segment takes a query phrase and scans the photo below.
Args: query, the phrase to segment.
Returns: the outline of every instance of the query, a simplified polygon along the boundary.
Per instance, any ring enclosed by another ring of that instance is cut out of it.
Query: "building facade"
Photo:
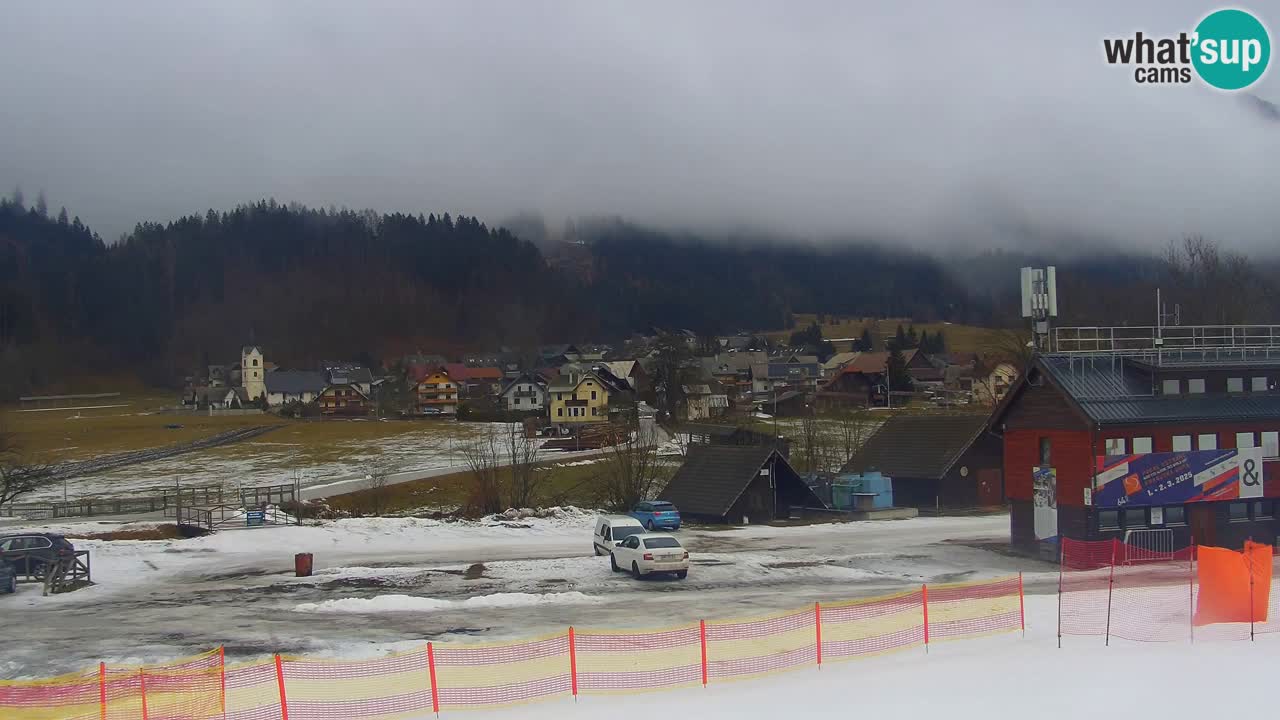
[[[1194,544],[1238,548],[1247,539],[1273,544],[1276,538],[1275,499],[1280,496],[1280,481],[1276,474],[1280,453],[1280,347],[1237,346],[1213,347],[1202,336],[1188,349],[1161,343],[1140,348],[1091,344],[1088,349],[1037,355],[1025,376],[1017,381],[991,417],[991,430],[1002,437],[1006,488],[1011,506],[1011,542],[1015,548],[1048,556],[1055,553],[1059,538],[1120,540],[1174,549]]]
[[[265,358],[260,348],[256,346],[247,346],[242,348],[241,367],[241,381],[250,402],[257,401],[265,392]]]
[[[415,406],[418,415],[456,415],[459,401],[459,386],[444,369],[438,369],[429,373],[418,381],[414,387]]]
[[[513,379],[502,391],[500,397],[507,410],[514,412],[536,412],[541,413],[545,411],[547,404],[548,393],[545,381],[535,373],[525,372]]]

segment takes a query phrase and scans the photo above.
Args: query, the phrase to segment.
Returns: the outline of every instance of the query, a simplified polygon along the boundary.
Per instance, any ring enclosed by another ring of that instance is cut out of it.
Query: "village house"
[[[816,398],[816,403],[819,407],[827,409],[881,405],[885,403],[886,390],[899,390],[899,388],[889,388],[886,381],[888,363],[891,353],[884,351],[860,353],[822,386]],[[902,352],[908,374],[914,377],[918,372],[927,375],[937,372],[924,355],[914,348]]]
[[[372,405],[368,396],[355,384],[344,383],[327,385],[319,394],[316,401],[322,416],[360,417],[368,415],[372,409]]]
[[[496,367],[470,367],[463,363],[447,363],[443,367],[453,382],[457,384],[460,397],[467,398],[497,397],[503,388],[503,373],[501,369]]]
[[[264,380],[264,392],[269,406],[277,407],[294,402],[305,404],[313,402],[325,388],[326,382],[323,374],[315,371],[302,371],[278,370],[267,374]]]
[[[1006,362],[1001,362],[982,374],[972,378],[971,393],[974,401],[983,404],[993,406],[999,403],[1006,395],[1018,378],[1018,372],[1015,366]]]
[[[831,378],[847,365],[858,357],[860,353],[855,351],[849,351],[845,352],[839,352],[833,355],[826,361],[822,365],[823,378]]]
[[[367,398],[371,396],[374,381],[371,371],[362,365],[351,363],[326,362],[321,364],[323,371],[328,383],[334,385],[352,385],[363,395]]]
[[[685,461],[659,495],[659,499],[671,502],[680,509],[682,517],[716,523],[764,523],[777,519],[785,519],[807,508],[826,508],[824,504],[800,477],[777,448],[771,445],[690,445]]]
[[[533,372],[527,371],[521,373],[509,382],[500,394],[500,398],[507,410],[514,412],[542,412],[547,407],[548,393],[547,384],[542,376]]]
[[[597,367],[583,373],[561,376],[548,387],[550,420],[554,424],[563,428],[568,428],[586,424],[607,422],[610,418],[611,403],[631,395],[629,387],[602,367]]]
[[[456,415],[459,401],[459,386],[442,367],[426,374],[413,385],[416,413],[420,415]]]
[[[822,380],[822,367],[815,356],[792,355],[782,359],[771,359],[767,362],[753,365],[751,369],[752,391],[758,398],[775,391],[792,390],[803,392],[817,391]]]

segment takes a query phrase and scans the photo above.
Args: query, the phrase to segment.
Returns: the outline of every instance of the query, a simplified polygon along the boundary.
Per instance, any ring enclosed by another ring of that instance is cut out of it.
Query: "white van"
[[[644,533],[645,529],[639,521],[632,517],[619,515],[606,515],[597,518],[593,532],[593,551],[596,556],[609,555],[617,544],[629,536]]]

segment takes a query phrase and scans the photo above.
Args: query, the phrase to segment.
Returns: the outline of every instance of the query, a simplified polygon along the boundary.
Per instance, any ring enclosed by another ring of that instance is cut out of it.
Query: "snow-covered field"
[[[0,678],[46,676],[95,664],[100,658],[116,662],[157,662],[224,644],[234,660],[278,652],[335,656],[369,655],[420,644],[424,640],[455,642],[522,638],[560,630],[570,624],[583,628],[655,627],[690,621],[745,616],[822,601],[879,594],[919,584],[999,576],[1025,569],[1029,593],[1056,588],[1056,568],[997,552],[1009,528],[1007,516],[944,518],[780,528],[763,526],[729,529],[687,527],[680,533],[695,563],[687,580],[635,580],[610,572],[607,559],[591,554],[591,513],[565,508],[542,518],[453,523],[422,519],[353,519],[302,527],[272,527],[226,531],[198,539],[165,541],[76,541],[78,547],[90,550],[96,586],[45,599],[34,586],[23,586],[17,596],[0,596],[0,616],[40,643],[0,644]],[[293,554],[313,552],[317,572],[310,578],[293,577]],[[72,523],[49,528],[68,533],[91,533],[119,527],[108,523]]]
[[[305,425],[286,425],[256,439],[70,479],[65,490],[69,497],[96,496],[122,497],[159,487],[222,485],[229,488],[293,483],[296,476],[305,488],[363,477],[375,468],[390,474],[453,468],[464,469],[466,448],[492,430],[506,434],[511,426],[501,423],[422,423],[413,424],[410,431],[391,434],[373,441],[361,439],[338,440],[324,447],[321,453],[312,452],[303,440],[308,429]],[[65,489],[61,483],[23,497],[22,501],[61,500]]]
[[[809,668],[747,682],[733,682],[652,694],[583,696],[576,701],[560,698],[510,709],[468,713],[468,717],[570,720],[600,717],[645,717],[654,715],[654,708],[678,708],[678,716],[696,718],[926,718],[930,717],[983,718],[1031,717],[1037,720],[1075,720],[1084,716],[1187,719],[1254,716],[1268,706],[1265,681],[1257,680],[1280,656],[1280,636],[1252,642],[1142,644],[1114,641],[1105,648],[1101,638],[1067,638],[1059,650],[1056,645],[1056,597],[1047,595],[1027,597],[1028,628],[1025,639],[1017,633],[982,639],[932,644],[928,654],[919,649]],[[1205,681],[1211,671],[1240,673],[1241,681],[1223,684]],[[1160,688],[1170,689],[1173,700],[1164,703]]]

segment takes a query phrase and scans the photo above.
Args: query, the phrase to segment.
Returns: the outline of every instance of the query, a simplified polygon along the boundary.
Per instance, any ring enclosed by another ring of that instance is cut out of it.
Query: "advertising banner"
[[[1261,448],[1238,449],[1213,450],[1098,457],[1092,499],[1094,506],[1104,508],[1139,506],[1173,505],[1207,501],[1263,498],[1263,452]]]

